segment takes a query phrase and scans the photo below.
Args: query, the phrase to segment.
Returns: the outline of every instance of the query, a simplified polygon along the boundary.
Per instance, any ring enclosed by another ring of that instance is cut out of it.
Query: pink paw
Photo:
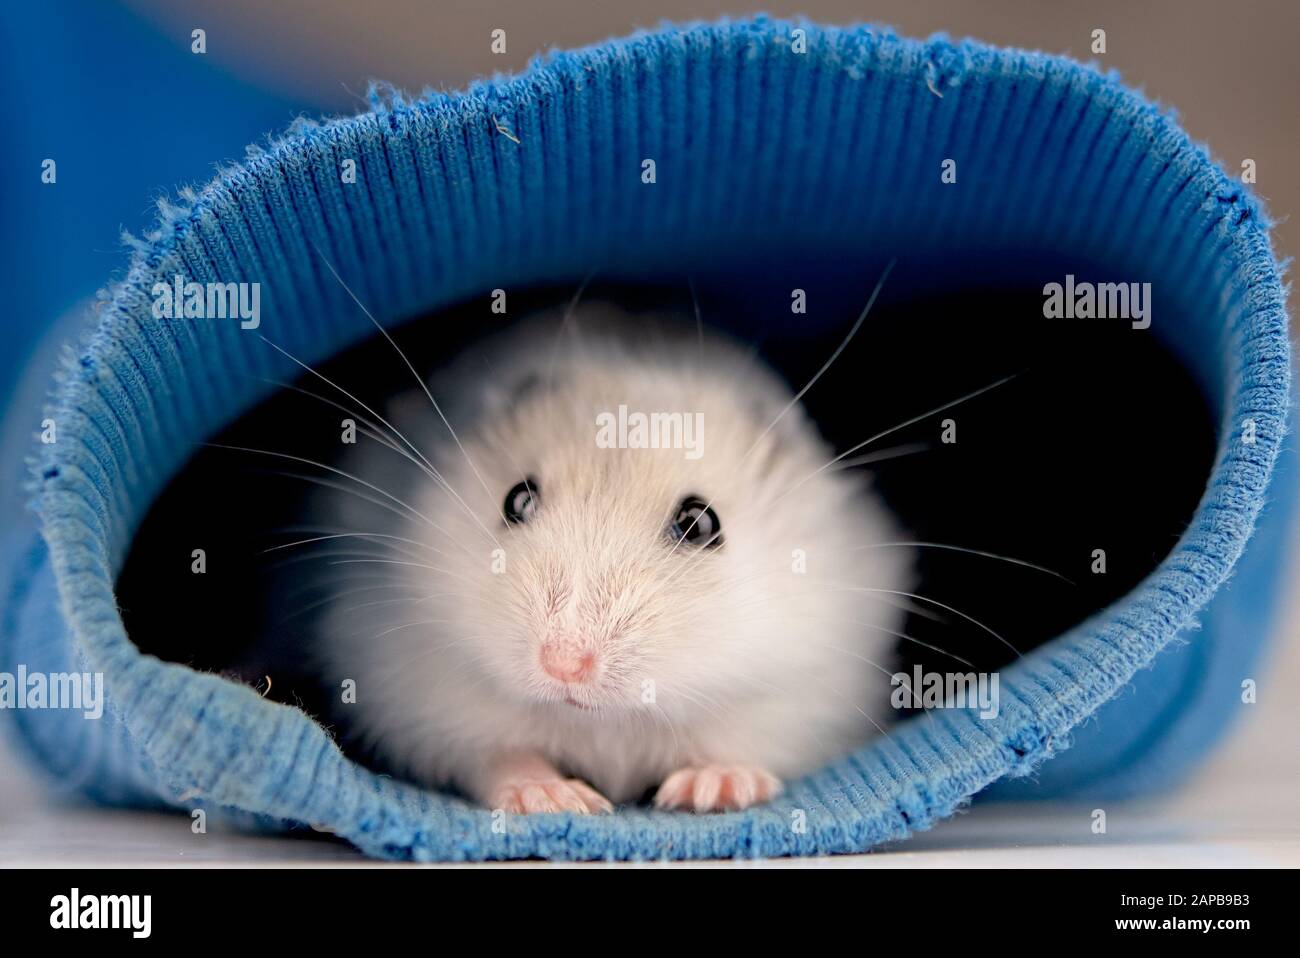
[[[567,812],[581,814],[611,813],[613,808],[610,802],[589,785],[579,779],[564,779],[558,777],[550,779],[523,779],[505,782],[499,785],[489,798],[488,804],[491,809],[500,809],[513,814],[552,813]]]
[[[705,766],[696,768],[683,768],[669,775],[657,791],[654,800],[655,806],[662,809],[689,809],[699,812],[743,809],[769,800],[781,791],[781,781],[763,769],[748,767],[724,766]]]

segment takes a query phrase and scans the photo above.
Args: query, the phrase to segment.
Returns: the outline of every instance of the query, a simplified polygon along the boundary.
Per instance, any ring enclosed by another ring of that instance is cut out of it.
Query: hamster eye
[[[680,504],[674,518],[668,527],[667,534],[671,541],[698,547],[715,548],[723,543],[720,521],[715,511],[705,502],[696,496],[687,496]]]
[[[535,479],[529,477],[513,486],[505,498],[503,510],[505,517],[509,523],[521,524],[530,521],[539,505],[540,501],[540,489]]]

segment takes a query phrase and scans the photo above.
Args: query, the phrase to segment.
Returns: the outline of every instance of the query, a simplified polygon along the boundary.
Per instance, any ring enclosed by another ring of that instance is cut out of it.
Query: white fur
[[[357,701],[340,707],[340,721],[387,765],[428,785],[454,784],[485,803],[491,799],[490,767],[501,755],[535,752],[616,802],[634,800],[679,768],[707,765],[763,768],[783,778],[812,770],[861,744],[887,722],[891,650],[902,615],[889,596],[852,589],[908,589],[912,556],[906,548],[859,548],[898,539],[895,525],[859,475],[826,471],[807,479],[834,455],[797,405],[763,435],[793,394],[778,378],[730,342],[663,327],[598,306],[587,306],[557,336],[554,319],[494,339],[429,385],[464,446],[463,454],[421,390],[412,388],[383,413],[437,469],[454,495],[399,454],[363,437],[340,467],[403,500],[428,523],[370,489],[354,487],[404,515],[338,491],[316,501],[316,520],[335,529],[409,538],[417,544],[385,539],[341,539],[348,549],[394,560],[331,566],[340,592],[319,622],[318,651],[328,685],[356,680]],[[603,449],[597,447],[597,414],[629,410],[703,413],[705,454],[693,461],[679,449]],[[692,493],[713,504],[725,541],[715,550],[673,546],[664,531],[680,499]],[[595,654],[597,673],[591,686],[567,691],[539,668],[539,646],[549,636]],[[527,475],[538,480],[541,506],[527,525],[506,525],[500,512],[508,490]],[[792,572],[797,549],[806,553],[807,574]],[[492,571],[497,548],[504,550],[504,572]],[[397,588],[341,594],[377,583]]]

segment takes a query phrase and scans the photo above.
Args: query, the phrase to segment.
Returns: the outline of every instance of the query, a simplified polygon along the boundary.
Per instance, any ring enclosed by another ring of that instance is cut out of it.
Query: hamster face
[[[640,710],[664,697],[717,694],[715,677],[733,676],[744,651],[743,634],[762,613],[745,607],[761,591],[763,578],[780,574],[781,567],[766,568],[759,556],[770,552],[770,536],[760,536],[762,501],[750,492],[763,483],[759,459],[730,474],[714,462],[725,453],[735,463],[763,426],[752,422],[715,439],[708,432],[709,421],[734,423],[739,413],[724,396],[675,397],[678,413],[704,423],[704,454],[689,461],[681,449],[603,448],[597,444],[598,422],[621,407],[669,413],[671,397],[649,382],[620,396],[577,386],[560,385],[534,395],[488,438],[465,448],[501,496],[508,523],[495,516],[501,547],[499,573],[480,580],[474,603],[463,607],[474,620],[488,624],[484,649],[495,679],[508,694],[577,710]],[[526,518],[509,511],[522,496],[528,502]],[[752,579],[751,589],[733,588]]]
[[[431,392],[446,404],[446,423],[421,389],[395,399],[386,413],[419,456],[373,446],[350,453],[345,470],[369,484],[363,495],[335,495],[324,504],[332,526],[379,536],[373,575],[384,598],[361,602],[341,599],[324,613],[317,644],[326,683],[356,679],[357,702],[339,718],[388,765],[428,784],[454,783],[486,804],[527,811],[596,808],[573,783],[547,778],[547,799],[536,798],[539,762],[575,773],[613,802],[633,800],[658,783],[665,806],[736,807],[771,795],[782,779],[841,756],[881,729],[888,711],[890,652],[902,615],[889,594],[909,587],[909,559],[901,550],[874,548],[899,536],[860,476],[823,469],[834,456],[776,376],[730,342],[662,332],[624,317],[603,328],[587,310],[577,333],[512,331],[432,381]]]
[[[424,491],[422,511],[469,550],[451,569],[463,575],[468,594],[444,606],[449,634],[470,636],[487,683],[511,699],[595,719],[607,713],[643,713],[653,705],[672,715],[705,714],[777,686],[835,679],[824,666],[830,657],[841,668],[863,664],[828,653],[819,636],[851,625],[824,618],[878,616],[880,599],[847,591],[858,586],[845,551],[880,539],[862,506],[863,488],[831,473],[812,475],[834,455],[794,407],[773,425],[789,393],[752,361],[716,344],[702,353],[695,342],[663,343],[639,357],[607,342],[578,340],[548,371],[545,350],[472,431],[439,446],[439,470],[465,504],[435,486]],[[636,432],[637,423],[659,422],[663,448],[645,448],[655,431]],[[447,586],[432,573],[427,584],[432,593]],[[810,560],[821,574],[807,574]]]

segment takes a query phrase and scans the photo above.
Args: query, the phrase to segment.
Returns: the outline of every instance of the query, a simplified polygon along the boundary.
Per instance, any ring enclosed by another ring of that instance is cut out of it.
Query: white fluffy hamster
[[[859,474],[820,469],[835,455],[797,404],[786,384],[738,345],[693,328],[592,304],[500,334],[427,383],[404,393],[359,426],[366,435],[340,457],[339,469],[353,477],[313,500],[313,520],[335,546],[328,601],[310,639],[326,687],[356,689],[336,715],[345,730],[388,767],[430,786],[454,786],[488,808],[519,812],[598,812],[653,792],[656,806],[704,811],[743,808],[774,796],[786,780],[848,753],[887,722],[891,650],[903,615],[888,593],[909,588],[912,558],[907,549],[861,548],[899,538],[893,520]],[[635,413],[683,414],[677,448],[644,448]],[[628,430],[608,432],[623,407]]]

